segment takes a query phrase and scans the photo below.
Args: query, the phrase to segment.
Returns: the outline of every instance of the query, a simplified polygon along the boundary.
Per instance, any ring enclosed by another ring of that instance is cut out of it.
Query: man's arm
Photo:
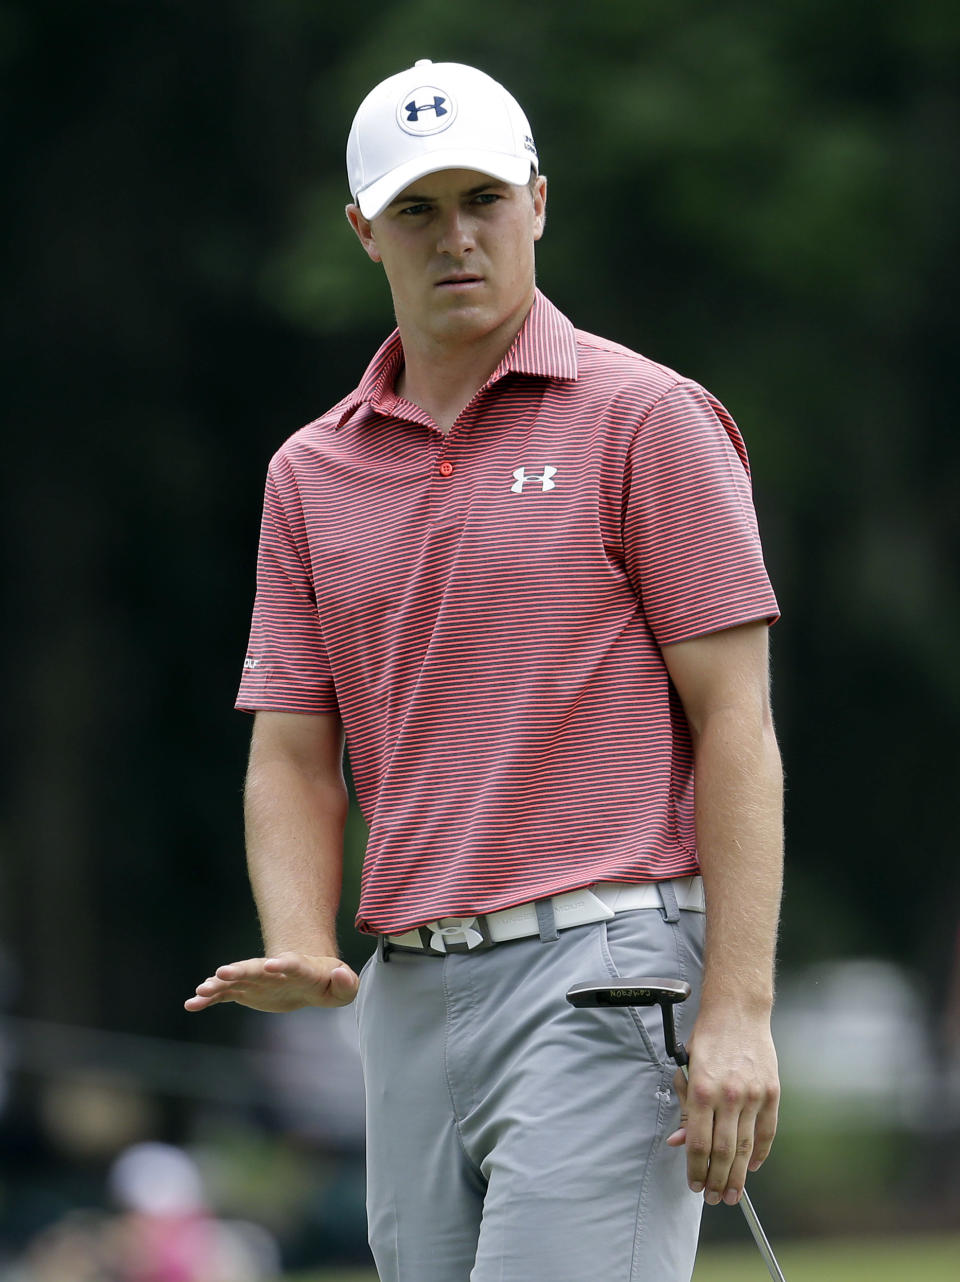
[[[307,1006],[338,1006],[352,1002],[357,990],[357,975],[337,957],[335,922],[342,880],[342,844],[348,801],[342,770],[343,734],[338,716],[259,712],[255,718],[245,789],[245,814],[248,869],[264,938],[265,956],[224,965],[196,988],[196,995],[185,1002],[187,1011],[201,1011],[214,1004],[231,1001],[265,1011],[288,1011]]]
[[[738,1202],[749,1170],[756,1170],[769,1153],[776,1129],[779,1095],[777,1061],[770,1031],[776,939],[782,880],[782,771],[770,712],[767,625],[758,622],[663,647],[664,659],[689,721],[694,745],[696,831],[707,907],[703,989],[699,1013],[690,1040],[689,1086],[679,1073],[675,1084],[684,1101],[683,1126],[668,1142],[686,1145],[688,1182],[694,1190],[704,1189],[707,1203]]]

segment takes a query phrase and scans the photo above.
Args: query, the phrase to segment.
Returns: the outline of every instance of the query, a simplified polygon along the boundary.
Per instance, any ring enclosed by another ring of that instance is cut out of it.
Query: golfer
[[[397,324],[352,392],[282,445],[268,472],[252,633],[237,706],[255,714],[245,797],[249,872],[263,928],[265,955],[219,967],[185,1004],[194,1012],[228,1000],[274,1012],[357,1002],[368,1111],[369,1236],[382,1282],[564,1282],[690,1279],[703,1200],[735,1204],[774,1140],[779,1088],[770,1021],[781,874],[781,772],[768,703],[767,632],[778,611],[761,556],[744,444],[727,410],[698,384],[615,343],[578,330],[535,286],[534,249],[544,230],[547,190],[529,123],[510,93],[478,69],[424,60],[376,86],[359,107],[348,141],[349,223],[364,253],[387,277]],[[677,1016],[691,1055],[688,1087],[666,1057],[658,1010],[572,1008],[563,997],[571,983],[642,975],[688,980],[694,991]],[[347,799],[342,772],[344,737],[369,835],[356,925],[378,942],[359,978],[339,957],[335,933]],[[609,234],[625,232],[622,209]]]

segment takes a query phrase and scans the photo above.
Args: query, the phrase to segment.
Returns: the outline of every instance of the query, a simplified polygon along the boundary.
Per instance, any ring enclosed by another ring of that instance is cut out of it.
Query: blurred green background
[[[6,450],[2,471],[4,751],[0,796],[0,1266],[82,1209],[109,1211],[113,1159],[133,1141],[160,1140],[187,1148],[199,1164],[215,1211],[266,1227],[286,1268],[365,1259],[356,1067],[347,1027],[256,1019],[228,1009],[188,1018],[181,1002],[214,965],[259,947],[243,866],[239,798],[250,722],[231,710],[247,635],[264,468],[283,439],[350,389],[392,324],[384,281],[351,240],[342,152],[353,112],[368,87],[421,57],[472,62],[504,81],[526,106],[550,183],[549,225],[538,255],[540,287],[581,327],[624,342],[706,384],[736,415],[750,448],[761,531],[784,616],[774,633],[774,698],[788,778],[788,855],[779,1033],[786,1090],[779,1147],[756,1183],[756,1201],[770,1233],[808,1239],[847,1231],[960,1230],[960,869],[955,832],[960,694],[956,339],[960,10],[949,2],[605,0],[597,5],[491,0],[481,9],[422,0],[370,1],[359,11],[309,0],[238,0],[234,3],[0,0],[0,106],[4,155],[2,361]],[[359,965],[369,945],[351,929],[364,822],[352,815],[342,932],[345,954]],[[740,1216],[707,1216],[705,1239],[741,1241]]]

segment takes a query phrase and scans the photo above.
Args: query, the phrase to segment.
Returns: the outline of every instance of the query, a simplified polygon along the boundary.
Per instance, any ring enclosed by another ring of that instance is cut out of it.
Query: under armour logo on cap
[[[396,112],[397,123],[404,132],[416,136],[433,135],[450,127],[456,117],[456,104],[446,91],[431,85],[422,85],[402,96]]]
[[[444,105],[446,99],[439,95],[435,95],[432,103],[419,105],[413,100],[405,105],[404,109],[407,114],[407,122],[417,122],[420,112],[433,110],[438,118],[449,113]]]

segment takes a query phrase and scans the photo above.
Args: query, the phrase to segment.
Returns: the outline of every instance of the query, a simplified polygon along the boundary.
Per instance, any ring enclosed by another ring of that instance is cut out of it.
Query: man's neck
[[[491,332],[465,341],[461,337],[439,338],[405,327],[402,318],[397,319],[404,352],[404,363],[395,388],[397,394],[427,412],[445,435],[462,411],[495,371],[512,345],[528,313],[528,308]]]

